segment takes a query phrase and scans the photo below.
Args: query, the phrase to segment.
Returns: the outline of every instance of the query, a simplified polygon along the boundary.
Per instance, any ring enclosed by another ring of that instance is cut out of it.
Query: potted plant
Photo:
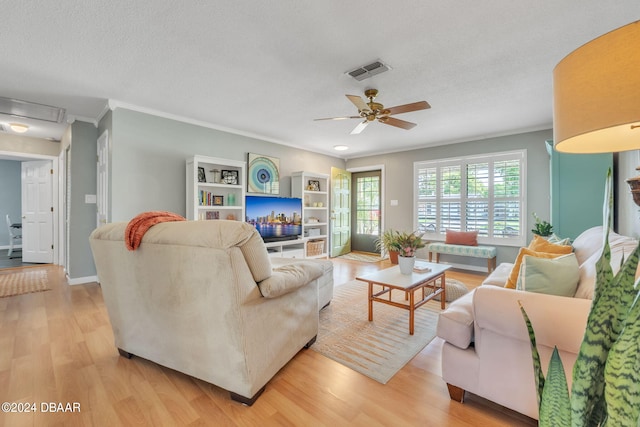
[[[553,227],[548,221],[542,220],[533,212],[533,216],[535,220],[535,227],[531,231],[533,233],[543,237],[551,236]]]
[[[402,274],[411,274],[415,261],[415,251],[426,246],[422,239],[423,234],[417,235],[415,231],[411,233],[401,232],[397,233],[396,241],[399,251],[399,257],[398,262]]]
[[[398,264],[398,260],[399,248],[397,240],[399,233],[393,229],[389,229],[384,231],[380,237],[376,241],[376,248],[383,253],[388,253],[390,260],[392,264]]]
[[[571,395],[569,394],[565,373],[556,347],[553,352],[546,379],[542,372],[539,354],[536,347],[534,330],[525,311],[526,307],[521,308],[530,336],[539,407],[539,423],[540,427],[557,426],[640,426],[640,353],[637,346],[640,341],[640,289],[635,287],[635,276],[640,254],[640,245],[628,256],[614,277],[610,263],[611,255],[608,239],[611,224],[612,190],[611,170],[609,170],[605,195],[604,218],[604,247],[601,256],[596,265],[597,277],[594,297],[588,318],[584,337],[573,370]]]

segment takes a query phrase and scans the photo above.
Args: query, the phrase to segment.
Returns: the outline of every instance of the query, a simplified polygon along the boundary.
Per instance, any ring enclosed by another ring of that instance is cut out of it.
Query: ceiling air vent
[[[375,61],[375,62],[359,67],[346,73],[358,81],[364,80],[378,74],[382,73],[391,69],[388,65],[385,64],[380,61]]]
[[[0,114],[5,114],[15,117],[39,120],[57,123],[62,123],[65,113],[65,109],[57,107],[40,104],[14,99],[0,97]]]

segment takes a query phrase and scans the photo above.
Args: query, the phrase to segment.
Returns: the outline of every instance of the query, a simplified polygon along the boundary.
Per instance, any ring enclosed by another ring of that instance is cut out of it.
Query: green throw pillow
[[[561,238],[554,234],[551,235],[547,237],[547,242],[562,245],[570,245],[571,243],[571,239],[569,238]]]
[[[575,254],[572,253],[555,258],[548,259],[525,255],[521,265],[519,275],[517,280],[516,289],[525,291],[541,293],[560,296],[573,297],[576,291],[579,279],[579,266]]]

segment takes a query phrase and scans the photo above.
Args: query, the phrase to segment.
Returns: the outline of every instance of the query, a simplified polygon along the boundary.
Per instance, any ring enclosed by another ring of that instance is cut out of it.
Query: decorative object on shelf
[[[228,214],[226,218],[228,220],[236,220],[236,219],[235,215],[231,214]]]
[[[229,193],[227,196],[227,202],[229,206],[234,206],[236,205],[236,201],[235,194],[233,193]]]
[[[414,268],[415,262],[415,256],[407,256],[409,257],[400,256],[398,259],[398,263],[400,270],[401,274],[408,275],[412,274]]]
[[[307,190],[310,191],[320,191],[320,182],[317,180],[308,180],[308,185]]]
[[[532,228],[532,233],[543,237],[550,236],[552,233],[553,226],[549,222],[542,220],[533,212],[533,216],[535,220],[535,225],[533,229]]]
[[[225,184],[228,184],[237,185],[239,181],[238,176],[238,171],[236,170],[223,170],[225,169],[221,170],[221,182]]]
[[[324,253],[324,240],[311,240],[307,242],[307,256],[316,256],[320,255]]]
[[[224,196],[219,195],[215,195],[213,196],[212,205],[215,206],[222,206],[224,203]]]
[[[310,217],[307,219],[307,223],[311,224],[314,223],[319,223],[319,219],[315,217]]]
[[[248,176],[247,189],[249,192],[265,194],[279,194],[279,183],[280,179],[279,162],[279,158],[270,157],[252,153],[248,153]]]
[[[221,175],[220,170],[218,169],[213,169],[209,171],[213,174],[213,183],[220,183]]]
[[[208,220],[215,220],[219,219],[219,211],[207,211],[206,213],[206,217],[204,217]]]
[[[198,167],[198,182],[205,183],[206,183],[206,178],[205,171],[204,167]]]

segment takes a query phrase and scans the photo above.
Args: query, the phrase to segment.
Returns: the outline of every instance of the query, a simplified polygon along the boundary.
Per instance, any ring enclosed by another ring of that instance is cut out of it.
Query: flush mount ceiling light
[[[25,124],[17,123],[9,123],[9,126],[11,130],[17,133],[25,133],[29,128],[29,126]]]
[[[596,38],[572,52],[559,63],[554,70],[554,106],[553,119],[555,147],[559,152],[578,153],[607,153],[640,149],[640,48],[640,21],[636,21]]]
[[[349,149],[349,147],[345,145],[336,145],[332,148],[337,151],[344,151]]]

